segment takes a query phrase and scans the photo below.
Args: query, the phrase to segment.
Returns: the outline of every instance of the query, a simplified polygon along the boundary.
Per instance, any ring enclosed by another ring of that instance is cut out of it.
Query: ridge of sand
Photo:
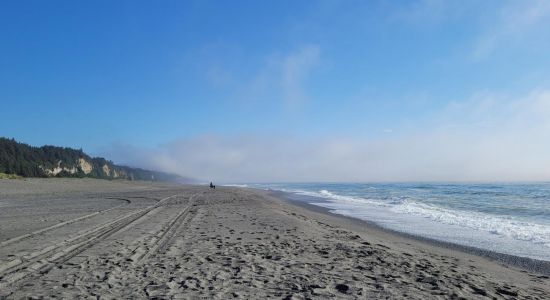
[[[70,298],[87,297],[115,299],[141,298],[216,299],[238,298],[247,299],[281,298],[288,299],[324,298],[363,299],[367,298],[450,299],[492,298],[501,299],[545,299],[550,293],[550,280],[546,276],[500,265],[481,257],[438,247],[363,226],[351,220],[305,209],[254,190],[224,187],[213,190],[200,186],[153,186],[137,188],[132,184],[112,186],[106,183],[110,190],[101,192],[103,182],[93,181],[96,191],[87,190],[79,194],[58,192],[54,198],[40,197],[35,193],[29,200],[21,193],[16,194],[0,191],[0,200],[7,209],[16,209],[19,202],[37,204],[35,214],[39,214],[40,205],[75,202],[85,199],[96,199],[84,202],[90,209],[80,212],[84,217],[96,210],[92,203],[105,207],[99,199],[114,197],[131,200],[127,205],[108,201],[113,209],[12,242],[0,248],[0,298],[51,297]],[[36,227],[31,226],[18,231],[23,235],[35,231]],[[4,221],[0,217],[0,228]]]

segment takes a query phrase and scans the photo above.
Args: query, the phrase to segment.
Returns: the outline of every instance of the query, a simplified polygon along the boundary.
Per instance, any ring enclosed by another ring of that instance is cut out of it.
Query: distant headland
[[[77,149],[47,145],[39,147],[35,147],[24,143],[17,142],[17,140],[0,137],[0,178],[37,177],[64,177],[87,178],[110,179],[140,180],[153,181],[164,181],[188,183],[193,181],[192,179],[173,174],[118,165],[102,157],[92,157],[87,154],[81,149]]]

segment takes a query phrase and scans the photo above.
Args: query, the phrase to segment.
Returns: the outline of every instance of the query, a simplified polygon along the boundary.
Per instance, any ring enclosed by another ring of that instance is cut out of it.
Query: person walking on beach
[[[210,188],[216,189],[215,188],[215,184],[214,186],[212,182],[210,182]]]

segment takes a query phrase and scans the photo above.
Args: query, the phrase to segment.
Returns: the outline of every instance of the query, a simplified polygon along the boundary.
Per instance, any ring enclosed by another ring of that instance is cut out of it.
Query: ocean
[[[501,184],[383,183],[300,183],[278,184],[247,184],[248,187],[281,191],[289,193],[302,201],[327,208],[334,213],[352,217],[373,222],[385,228],[419,236],[518,256],[550,261],[550,183],[513,184],[509,183]]]

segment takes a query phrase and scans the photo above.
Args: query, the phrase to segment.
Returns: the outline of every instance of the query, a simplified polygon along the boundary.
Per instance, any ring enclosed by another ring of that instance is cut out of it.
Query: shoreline
[[[0,298],[58,298],[69,299],[101,295],[115,299],[156,298],[247,299],[266,298],[289,299],[474,299],[485,297],[496,299],[546,299],[550,291],[550,277],[504,265],[479,256],[436,246],[384,230],[360,220],[333,214],[322,208],[288,201],[277,195],[258,190],[223,187],[212,189],[205,185],[169,186],[157,184],[147,185],[138,183],[116,184],[95,180],[72,182],[61,180],[39,180],[21,185],[4,184],[0,197],[8,206],[1,210],[0,227],[11,229],[12,239],[0,248]],[[129,200],[120,206],[120,199]]]
[[[360,226],[364,226],[367,231],[376,231],[387,234],[425,244],[432,247],[436,247],[448,250],[476,256],[487,259],[495,263],[500,264],[543,275],[550,276],[550,261],[547,261],[524,257],[468,246],[421,236],[386,228],[372,221],[364,220],[332,212],[331,209],[292,198],[292,193],[274,190],[268,191],[256,189],[264,192],[268,195],[274,197],[294,206],[297,206],[313,212],[324,214],[329,216],[346,220],[357,224]],[[307,196],[313,199],[318,199],[322,201],[326,201],[325,199],[312,196]]]

